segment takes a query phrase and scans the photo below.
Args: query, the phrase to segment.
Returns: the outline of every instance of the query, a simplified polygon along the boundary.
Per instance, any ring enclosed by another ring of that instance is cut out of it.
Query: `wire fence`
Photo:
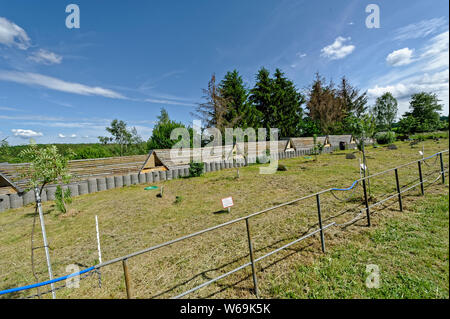
[[[282,203],[236,219],[153,246],[137,251],[133,253],[100,263],[77,273],[36,284],[0,291],[0,295],[36,288],[63,281],[76,276],[80,279],[84,279],[95,273],[99,274],[101,268],[121,262],[124,276],[127,298],[133,298],[133,290],[127,261],[131,258],[157,250],[234,224],[245,222],[248,251],[248,262],[172,297],[176,299],[186,296],[248,267],[251,267],[254,294],[259,298],[256,264],[261,261],[289,247],[315,235],[319,234],[322,252],[326,252],[325,230],[335,226],[344,228],[361,220],[367,219],[367,226],[371,226],[371,211],[376,207],[384,204],[391,199],[397,198],[399,210],[403,212],[403,194],[419,186],[420,192],[424,196],[425,186],[433,184],[440,179],[444,185],[448,168],[445,167],[443,158],[444,154],[448,154],[448,149],[432,155],[416,160],[355,180],[349,188],[330,188]],[[254,241],[252,237],[250,220],[255,217],[309,199],[315,199],[317,216],[317,228],[255,259],[254,248]],[[330,193],[343,207],[333,203],[334,207],[341,208],[334,216],[324,219],[322,212],[323,208],[322,197]],[[417,165],[418,174],[410,180],[404,184],[400,184],[399,170],[413,165]],[[383,184],[377,188],[370,189],[370,181],[377,177],[394,172],[394,186],[390,192],[385,192],[392,186],[392,180],[383,181]],[[334,217],[343,215],[352,211],[355,215],[350,220],[339,223],[335,221],[323,225]],[[362,185],[362,204],[355,191]],[[32,295],[26,298],[39,297],[53,291],[49,290],[44,292]],[[342,192],[351,192],[344,200],[336,194]],[[379,199],[375,193],[379,188],[382,193]],[[344,205],[353,202],[355,203],[350,209]],[[64,284],[54,289],[58,290],[68,286]],[[439,169],[432,168],[439,162]],[[433,163],[428,163],[431,159],[435,159]],[[426,173],[425,168],[430,169]]]

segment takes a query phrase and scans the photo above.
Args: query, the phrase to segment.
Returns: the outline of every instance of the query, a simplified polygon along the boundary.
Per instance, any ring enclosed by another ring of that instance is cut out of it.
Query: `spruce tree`
[[[280,69],[276,69],[275,74],[274,72],[272,99],[275,111],[275,114],[273,126],[279,128],[279,135],[283,137],[291,137],[300,135],[302,126],[303,112],[302,105],[305,101],[304,96],[297,91],[293,82],[284,76]]]
[[[248,98],[249,94],[247,89],[244,84],[242,79],[237,70],[227,72],[219,87],[221,96],[225,99],[227,105],[226,108],[226,114],[224,114],[225,120],[234,127],[239,127],[245,130],[248,127],[252,127],[255,123],[255,109],[249,101]]]
[[[256,76],[256,82],[254,87],[250,90],[250,94],[249,101],[254,105],[256,113],[257,123],[260,123],[255,128],[264,128],[269,129],[273,123],[273,120],[276,116],[276,111],[274,106],[272,102],[273,82],[274,81],[270,78],[270,74],[268,70],[262,67],[258,72]]]

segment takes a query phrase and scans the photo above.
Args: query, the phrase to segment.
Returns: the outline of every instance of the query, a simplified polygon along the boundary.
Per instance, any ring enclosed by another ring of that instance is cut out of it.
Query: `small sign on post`
[[[228,209],[228,212],[230,212],[230,207],[232,207],[234,205],[232,197],[225,197],[227,198],[223,198],[222,201],[223,208],[226,209],[224,208]]]

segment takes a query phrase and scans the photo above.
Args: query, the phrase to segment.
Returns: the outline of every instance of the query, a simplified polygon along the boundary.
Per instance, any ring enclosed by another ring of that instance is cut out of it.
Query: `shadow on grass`
[[[228,266],[240,261],[244,264],[250,260],[249,254],[246,254],[220,266],[203,271],[193,276],[189,279],[172,287],[150,297],[152,299],[160,297],[173,291],[178,288],[188,284],[192,281],[200,277],[207,281],[214,279],[216,277],[209,276],[208,273],[216,271],[222,270]],[[215,281],[215,285],[221,287],[221,289],[203,298],[209,298],[225,290],[230,288],[243,291],[251,292],[255,291],[253,287],[236,287],[237,284],[243,282],[252,276],[249,275],[231,284],[221,284]],[[289,236],[279,240],[264,247],[254,250],[254,253],[261,252],[272,248],[276,249],[278,244],[290,240],[294,240],[308,234],[309,230],[318,225],[317,223],[309,228],[298,237],[296,236]],[[280,258],[268,265],[259,269],[263,272],[271,267],[286,259],[294,254],[301,252],[313,245],[313,242],[303,247],[295,249],[291,247],[286,248],[285,251],[291,250],[293,252]]]
[[[220,266],[203,271],[193,276],[189,279],[166,290],[150,297],[151,298],[157,298],[173,291],[178,288],[188,284],[194,280],[200,277],[207,281],[212,280],[215,278],[207,274],[215,271],[224,270],[226,267],[239,262],[243,264],[249,261],[249,254],[246,254]],[[210,298],[228,289],[232,289],[252,293],[254,293],[253,283],[246,287],[238,287],[237,285],[247,280],[251,279],[252,275],[250,274],[232,283],[226,284],[222,284],[218,282],[213,283],[220,289],[201,298]],[[263,267],[259,268],[259,272],[262,272],[287,259],[297,253],[304,251],[308,248],[312,247],[315,243],[310,243],[300,248],[287,247],[284,251],[292,251],[287,255],[283,256]],[[269,249],[276,249],[276,246],[283,242],[296,239],[305,236],[313,230],[317,229],[319,225],[316,223],[309,226],[307,230],[303,232],[300,236],[288,236],[264,247],[255,250],[255,253],[260,252],[262,253]],[[396,209],[392,207],[398,206],[398,201],[394,199],[377,206],[376,209],[371,209],[370,215],[373,216],[379,211],[389,209],[399,211],[399,208]],[[342,230],[346,229],[350,226],[367,227],[367,223],[357,224],[357,222],[366,220],[366,214],[364,213],[362,217],[357,219],[350,223],[342,226]],[[325,219],[323,221],[329,221],[347,213],[356,207],[351,207]],[[419,195],[409,194],[405,194],[401,197],[405,198],[409,197],[416,197]],[[216,213],[227,212],[222,210]],[[319,238],[315,234],[313,237]],[[361,204],[356,206],[358,207],[362,206]]]
[[[18,291],[10,293],[7,294],[1,295],[0,294],[0,299],[16,299],[20,298],[20,297],[22,293]],[[17,287],[8,286],[4,288],[0,288],[0,290],[6,290],[14,288],[16,288]]]
[[[43,216],[48,215],[55,211],[54,205],[52,205],[49,209],[45,209],[45,211],[43,208]],[[27,213],[23,215],[24,218],[33,217],[35,214],[34,208],[33,206],[33,211],[31,213]],[[37,213],[38,215],[38,212]]]

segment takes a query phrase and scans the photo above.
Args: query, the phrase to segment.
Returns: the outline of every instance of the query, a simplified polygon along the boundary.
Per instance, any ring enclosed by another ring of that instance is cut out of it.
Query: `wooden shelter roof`
[[[68,169],[74,181],[86,179],[90,177],[95,177],[126,174],[127,173],[138,172],[147,156],[145,155],[136,155],[134,156],[128,156],[92,159],[72,160],[68,161]],[[22,176],[29,166],[29,163],[21,163],[19,164],[0,164],[0,172],[3,176],[2,180],[8,180],[15,185],[15,189],[19,192],[21,192],[27,187],[28,181]]]
[[[294,137],[289,139],[292,147],[296,150],[301,149],[308,149],[314,147],[314,138],[312,137]],[[317,139],[317,143],[320,143],[326,146],[329,145],[328,137],[324,136],[318,136]]]
[[[347,144],[354,144],[355,142],[355,140],[351,134],[349,135],[328,135],[328,139],[331,146],[339,146],[340,142],[344,142]]]
[[[211,146],[199,148],[166,149],[159,149],[151,150],[147,158],[141,168],[139,172],[155,170],[164,170],[182,168],[188,167],[190,162],[196,160],[202,162],[217,162],[225,160],[231,160],[235,155],[235,147],[232,145],[227,145],[223,146]]]
[[[5,172],[0,170],[0,195],[5,194],[21,192],[24,190],[15,183],[14,183],[9,175]]]

